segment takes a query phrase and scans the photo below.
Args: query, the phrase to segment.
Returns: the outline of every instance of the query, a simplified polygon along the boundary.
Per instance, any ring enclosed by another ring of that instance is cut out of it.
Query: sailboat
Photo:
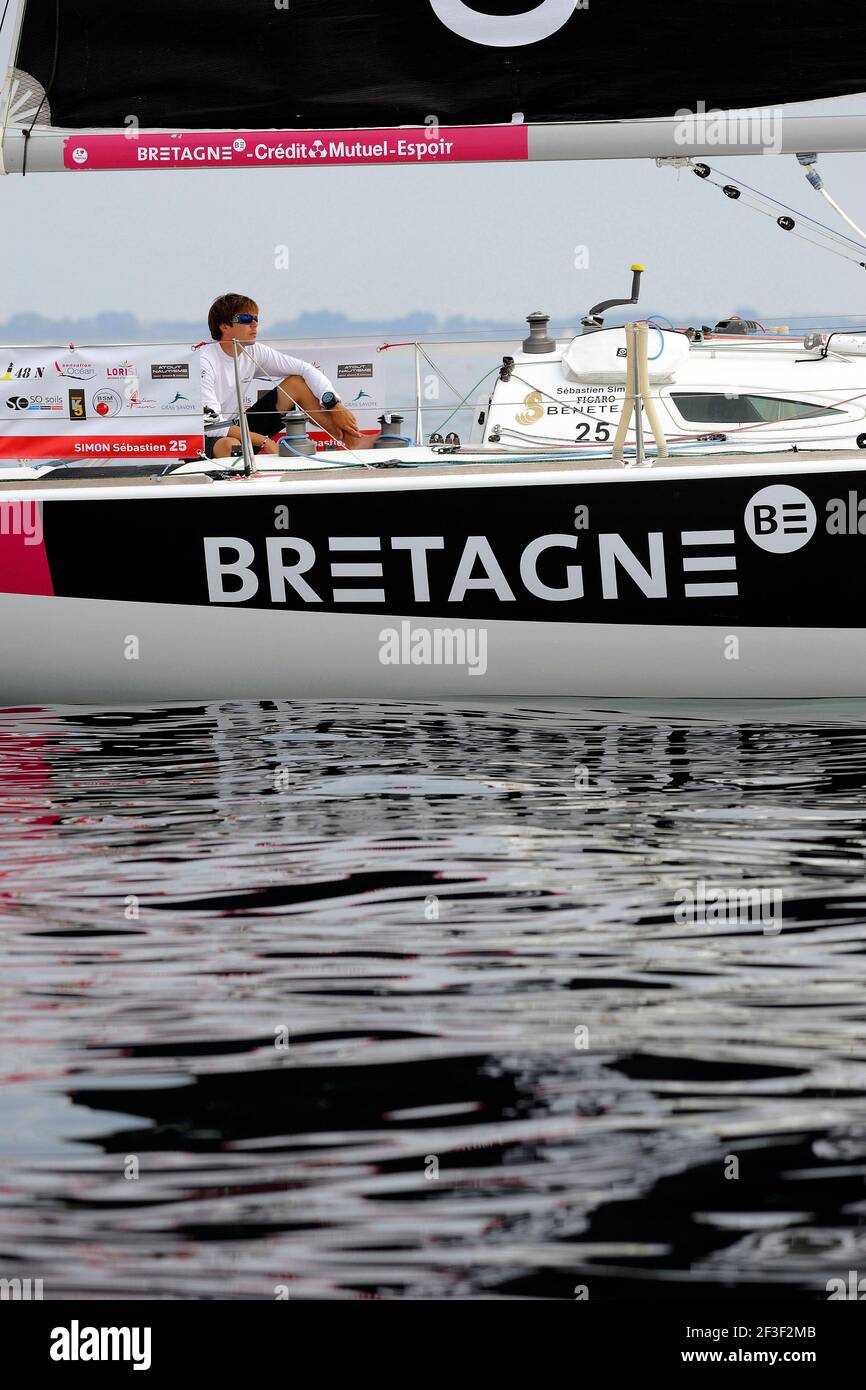
[[[724,331],[693,337],[646,323],[613,330],[595,322],[568,344],[548,340],[543,315],[535,315],[523,353],[505,360],[472,442],[391,443],[368,454],[281,458],[278,473],[261,471],[246,442],[241,460],[219,471],[200,459],[81,470],[50,466],[0,482],[0,696],[3,703],[132,703],[246,697],[853,696],[866,694],[866,625],[857,601],[866,545],[866,457],[851,402],[863,380],[861,335],[772,345]],[[732,0],[716,43],[682,51],[694,7],[674,0],[657,13],[619,5],[615,35],[608,7],[554,0],[499,16],[455,0],[420,0],[394,8],[377,0],[257,7],[240,17],[232,0],[151,1],[133,12],[99,0],[70,16],[55,0],[25,0],[14,8],[16,29],[1,145],[3,171],[15,175],[180,168],[339,166],[764,153],[767,104],[858,92],[863,72],[850,14],[846,44],[806,0],[792,0],[784,22]],[[866,150],[864,118],[772,113],[774,152],[805,156]],[[605,386],[623,401],[611,446],[593,428],[585,389]],[[711,412],[719,361],[738,378],[736,420]],[[724,102],[713,122],[681,105],[694,90]]]

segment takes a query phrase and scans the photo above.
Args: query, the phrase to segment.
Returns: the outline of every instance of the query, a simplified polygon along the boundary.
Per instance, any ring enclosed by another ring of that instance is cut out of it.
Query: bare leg
[[[214,446],[213,459],[231,457],[232,449],[242,442],[239,426],[231,426],[226,436],[219,439]],[[268,452],[276,452],[277,448],[267,436],[250,431],[250,441],[254,449],[263,448]]]
[[[289,376],[281,381],[277,387],[278,409],[285,411],[292,409],[293,405],[300,405],[302,409],[311,414],[320,409],[319,401],[301,376]]]
[[[215,459],[225,458],[231,456],[232,447],[239,442],[227,435],[219,439],[214,446],[213,457]]]

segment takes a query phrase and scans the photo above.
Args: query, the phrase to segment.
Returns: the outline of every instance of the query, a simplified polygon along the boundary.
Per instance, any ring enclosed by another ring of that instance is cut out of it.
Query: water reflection
[[[865,1261],[866,1037],[864,900],[866,727],[859,705],[596,705],[592,706],[239,704],[136,711],[29,710],[0,713],[0,1274],[43,1277],[46,1297],[271,1297],[468,1296],[602,1297],[731,1294],[826,1297],[826,1281]],[[748,891],[779,892],[779,924],[747,915]],[[677,911],[703,894],[701,914]]]

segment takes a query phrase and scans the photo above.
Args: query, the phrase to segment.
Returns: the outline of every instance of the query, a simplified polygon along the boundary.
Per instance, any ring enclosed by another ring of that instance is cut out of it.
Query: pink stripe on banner
[[[51,596],[54,591],[43,538],[41,506],[36,500],[11,500],[1,499],[0,504],[0,593]]]
[[[64,164],[67,169],[119,169],[316,166],[366,164],[436,164],[458,162],[520,161],[528,158],[528,127],[517,125],[442,128],[406,127],[357,130],[267,131],[78,135],[67,138],[64,145]]]

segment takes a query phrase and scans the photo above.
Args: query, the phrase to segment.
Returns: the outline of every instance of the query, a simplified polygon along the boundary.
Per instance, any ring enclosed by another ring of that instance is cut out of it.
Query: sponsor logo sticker
[[[32,394],[28,396],[14,395],[5,400],[7,409],[18,411],[57,412],[62,411],[63,405],[62,395]]]
[[[151,365],[150,374],[152,380],[179,379],[189,379],[189,363],[156,363]]]
[[[77,388],[70,388],[68,392],[69,402],[69,414],[71,420],[82,420],[86,419],[85,393],[83,389]]]
[[[119,413],[123,404],[122,399],[118,392],[110,388],[106,388],[94,393],[92,400],[92,405],[96,414],[103,418],[113,417]]]
[[[157,402],[155,398],[143,398],[140,393],[137,387],[127,387],[125,393],[129,407],[133,410],[154,410],[157,406]]]
[[[179,392],[175,392],[172,398],[164,403],[164,410],[177,413],[189,413],[194,410],[194,406],[188,397]]]
[[[785,484],[776,484],[764,488],[752,496],[746,506],[744,520],[747,533],[754,543],[767,552],[778,554],[792,553],[804,547],[815,533],[817,522],[816,510],[810,498],[798,488]]]
[[[367,378],[373,378],[373,363],[349,363],[338,365],[337,374],[338,379]]]
[[[17,379],[40,378],[44,377],[46,369],[44,366],[16,366],[15,361],[10,361],[4,372],[0,373],[0,381],[9,381]]]
[[[57,374],[61,377],[84,381],[92,379],[96,374],[96,369],[92,364],[78,358],[64,358],[54,363]]]

